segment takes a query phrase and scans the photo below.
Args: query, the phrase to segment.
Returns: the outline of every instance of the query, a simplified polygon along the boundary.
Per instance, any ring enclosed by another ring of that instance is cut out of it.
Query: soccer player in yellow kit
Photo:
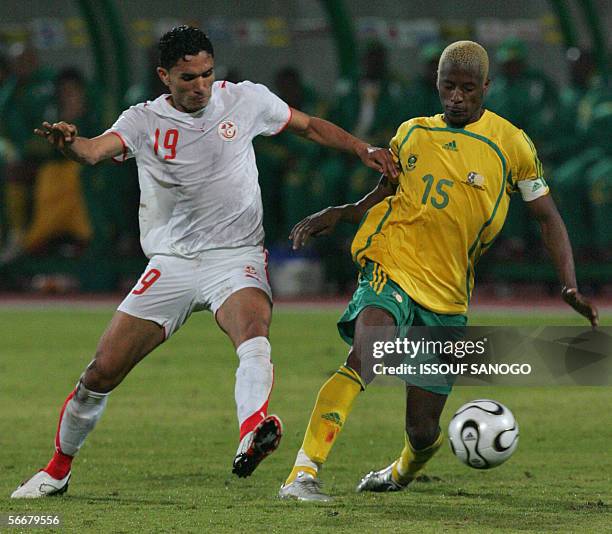
[[[596,326],[598,322],[597,308],[578,292],[570,242],[564,224],[551,198],[535,148],[526,133],[482,106],[489,84],[487,51],[474,41],[459,41],[447,47],[440,58],[437,85],[444,113],[430,117],[413,118],[402,124],[389,145],[401,172],[396,184],[383,177],[376,188],[358,203],[328,208],[299,222],[289,235],[297,249],[310,237],[330,233],[338,221],[362,222],[352,244],[352,257],[360,267],[359,285],[338,325],[340,334],[351,346],[347,362],[322,386],[293,469],[278,496],[313,501],[331,500],[320,490],[318,474],[358,395],[373,378],[372,347],[382,331],[393,332],[412,326],[464,327],[467,322],[466,314],[473,286],[475,264],[501,231],[512,193],[518,191],[540,225],[543,240],[561,280],[563,299]],[[439,419],[451,386],[420,383],[417,378],[407,385],[405,445],[397,460],[382,470],[368,473],[357,486],[357,491],[396,491],[405,488],[443,444]]]

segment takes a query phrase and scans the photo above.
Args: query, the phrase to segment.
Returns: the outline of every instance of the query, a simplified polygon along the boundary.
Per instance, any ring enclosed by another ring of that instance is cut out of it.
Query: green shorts
[[[416,302],[397,284],[384,273],[380,265],[368,260],[360,272],[358,286],[350,302],[338,322],[339,333],[345,342],[352,346],[355,329],[355,322],[361,311],[368,307],[380,308],[391,314],[397,326],[397,336],[402,337],[407,335],[411,327],[446,327],[443,332],[455,340],[462,338],[463,329],[467,324],[467,317],[462,314],[439,314],[426,309]],[[431,392],[448,395],[451,391],[454,380],[452,376],[440,377],[422,377],[418,375],[402,377],[409,383]],[[447,363],[444,357],[431,354],[418,359],[420,363]]]

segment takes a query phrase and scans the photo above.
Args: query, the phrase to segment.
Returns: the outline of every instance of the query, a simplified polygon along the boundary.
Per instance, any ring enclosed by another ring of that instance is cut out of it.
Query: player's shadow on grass
[[[516,495],[484,494],[480,491],[471,493],[463,490],[457,490],[452,492],[447,492],[444,498],[446,502],[431,500],[432,494],[423,492],[420,499],[415,499],[416,495],[412,495],[412,499],[406,499],[407,495],[403,492],[392,495],[388,494],[360,494],[359,498],[352,500],[350,495],[346,495],[342,501],[336,503],[336,507],[343,505],[349,508],[358,507],[363,514],[377,517],[381,521],[404,521],[409,513],[411,522],[431,521],[432,517],[442,518],[446,526],[457,522],[458,527],[467,528],[471,531],[493,532],[503,525],[512,525],[517,521],[517,514],[528,514],[541,520],[539,532],[550,531],[557,521],[554,514],[567,511],[584,514],[598,513],[602,515],[608,511],[606,504],[600,501],[586,502],[560,502],[554,499],[534,499],[532,495],[522,498]],[[490,504],[494,500],[498,505],[493,515],[482,510],[491,510]]]
[[[137,504],[145,505],[178,506],[186,504],[182,501],[168,500],[167,499],[161,500],[145,499],[134,497],[124,497],[111,495],[103,496],[90,496],[68,495],[61,498],[72,501],[77,501],[92,504],[107,503],[132,505]]]
[[[445,496],[453,498],[462,497],[466,498],[466,504],[470,498],[476,501],[486,500],[502,506],[514,507],[518,506],[525,510],[534,511],[544,511],[562,508],[569,511],[584,510],[594,510],[599,512],[608,511],[611,506],[600,500],[595,495],[591,500],[585,499],[568,499],[562,500],[551,498],[549,499],[531,494],[507,493],[484,492],[480,489],[474,490],[470,490],[463,488],[459,488],[443,492]],[[425,485],[418,485],[418,493],[430,496],[440,495],[440,491],[439,487],[428,487]]]

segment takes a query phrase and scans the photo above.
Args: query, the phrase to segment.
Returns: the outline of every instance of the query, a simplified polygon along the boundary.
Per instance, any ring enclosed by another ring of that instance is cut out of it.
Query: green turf
[[[346,348],[335,333],[335,312],[278,312],[274,319],[272,338],[276,385],[270,409],[282,416],[287,430],[279,451],[265,461],[250,479],[238,480],[229,473],[237,439],[233,390],[236,356],[208,314],[198,314],[170,341],[145,360],[112,395],[105,415],[74,463],[72,486],[66,496],[35,501],[12,501],[7,497],[17,484],[49,460],[59,407],[89,360],[98,337],[112,312],[54,311],[0,311],[0,513],[60,513],[66,532],[329,532],[439,532],[459,529],[463,532],[606,532],[612,526],[611,387],[505,388],[455,388],[443,417],[443,427],[456,407],[473,398],[492,397],[510,406],[521,423],[519,450],[507,464],[487,472],[472,470],[457,462],[446,445],[428,467],[429,482],[418,482],[402,494],[354,494],[354,486],[362,474],[391,462],[403,445],[403,390],[399,387],[372,386],[356,403],[355,408],[322,473],[326,490],[337,498],[332,505],[308,505],[277,500],[275,493],[291,467],[319,386],[343,360]],[[513,324],[538,321],[543,324],[585,324],[572,315],[528,317],[517,313],[506,316],[473,316],[471,324]]]

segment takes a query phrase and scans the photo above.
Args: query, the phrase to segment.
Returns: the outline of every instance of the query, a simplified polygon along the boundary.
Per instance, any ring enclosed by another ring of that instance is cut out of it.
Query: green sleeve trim
[[[391,203],[392,197],[387,197],[386,201],[388,204],[388,208],[386,212],[380,221],[376,229],[368,238],[365,245],[360,249],[353,255],[353,261],[358,264],[358,258],[366,249],[370,247],[373,237],[381,231],[382,227],[386,221],[392,211],[392,207]]]
[[[511,169],[508,173],[507,180],[508,183],[512,192],[516,192],[517,188],[517,186],[516,182],[513,178]]]
[[[537,178],[543,178],[543,167],[537,155],[536,149],[531,139],[527,136],[525,132],[521,130],[522,135],[527,142],[531,150],[533,155]]]

